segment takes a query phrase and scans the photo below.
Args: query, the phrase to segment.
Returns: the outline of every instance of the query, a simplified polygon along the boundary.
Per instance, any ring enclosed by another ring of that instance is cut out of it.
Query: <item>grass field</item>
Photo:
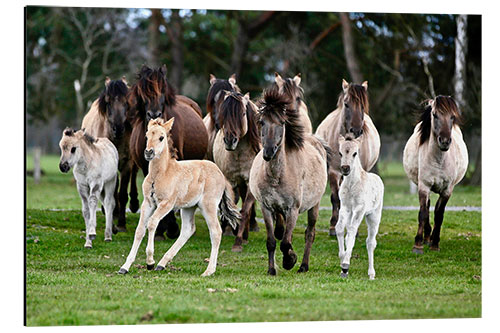
[[[349,279],[341,279],[336,240],[327,235],[330,212],[321,210],[308,273],[297,275],[298,264],[290,272],[281,268],[281,252],[277,251],[276,259],[280,266],[277,277],[267,276],[267,256],[264,225],[258,233],[251,233],[249,243],[242,253],[231,253],[232,237],[224,237],[220,249],[217,271],[212,277],[202,279],[199,275],[206,269],[210,248],[207,226],[198,213],[196,218],[197,232],[180,251],[166,271],[150,272],[145,269],[145,241],[141,246],[136,262],[126,277],[115,274],[129,252],[139,214],[128,214],[128,232],[115,235],[112,243],[103,243],[104,216],[98,211],[98,228],[93,250],[83,249],[84,225],[79,198],[71,174],[63,175],[57,170],[58,156],[46,156],[41,161],[45,174],[40,185],[34,185],[32,177],[27,177],[26,248],[26,288],[27,322],[28,326],[206,322],[234,322],[326,320],[481,317],[481,212],[447,212],[443,224],[440,252],[432,252],[425,248],[425,254],[419,256],[411,253],[418,212],[384,210],[375,253],[376,280],[370,282],[367,277],[366,226],[362,225],[355,245]],[[409,195],[407,180],[401,165],[396,163],[380,163],[381,175],[386,186],[385,205],[418,205],[416,195]],[[448,205],[459,206],[481,206],[481,188],[458,186]],[[293,246],[301,261],[304,245],[305,213],[299,219],[294,234]],[[156,242],[155,257],[157,261],[174,241]],[[326,194],[321,205],[328,206],[329,200]],[[50,211],[49,208],[70,209],[66,211]],[[28,155],[27,168],[31,169],[31,159]]]

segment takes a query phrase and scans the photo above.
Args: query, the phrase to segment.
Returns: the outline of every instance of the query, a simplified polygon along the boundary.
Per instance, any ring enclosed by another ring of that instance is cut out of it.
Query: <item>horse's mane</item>
[[[283,80],[283,93],[291,98],[296,94],[298,100],[302,101],[303,99],[304,92],[302,87],[296,85],[292,78],[287,78]],[[279,90],[278,84],[274,81],[272,85],[271,84],[271,89],[275,89]]]
[[[284,94],[280,94],[278,90],[271,87],[264,91],[262,100],[260,101],[261,109],[260,108],[261,117],[268,118],[275,123],[285,123],[285,144],[288,149],[293,150],[301,149],[304,145],[304,134],[305,136],[304,126],[301,124],[299,111],[295,108],[292,100]]]
[[[361,85],[350,83],[347,92],[348,96],[356,108],[362,108],[365,114],[369,114],[369,103],[368,94],[365,88]],[[343,91],[339,95],[337,106],[339,109],[342,105],[345,95]]]
[[[156,101],[163,95],[165,98],[165,104],[169,109],[176,104],[176,93],[174,88],[170,85],[165,76],[166,74],[162,68],[152,69],[144,64],[137,76],[137,82],[129,89],[128,100],[129,106],[128,117],[132,120],[135,118],[144,118],[145,116],[144,103]]]
[[[106,106],[108,102],[106,102],[106,95],[109,101],[117,97],[126,97],[128,92],[128,88],[126,84],[121,80],[114,80],[109,82],[109,83],[104,89],[100,95],[98,99],[98,109],[102,116],[106,115]]]
[[[85,129],[83,129],[76,131],[72,128],[68,127],[66,127],[63,132],[63,135],[71,137],[73,137],[75,133],[79,131],[83,131],[83,141],[91,148],[95,148],[94,145],[98,140],[89,134],[85,132]]]
[[[224,99],[220,105],[220,113],[218,118],[219,128],[226,127],[231,133],[236,133],[242,121],[242,114],[241,110],[243,95],[237,92],[233,92],[225,99]],[[255,112],[251,102],[249,101],[246,107],[247,122],[248,128],[247,134],[252,149],[257,153],[260,149],[260,137]]]
[[[216,102],[217,104],[216,98],[219,93],[222,94],[224,90],[230,91],[234,91],[239,93],[240,91],[239,87],[236,84],[234,88],[229,82],[229,81],[225,79],[217,79],[211,86],[208,92],[206,102],[207,112],[210,116],[210,123],[213,129],[215,124],[219,122],[215,117],[213,111],[216,106]],[[218,103],[221,103],[221,98],[218,98]]]
[[[455,101],[452,97],[439,95],[434,100],[434,109],[438,112],[444,115],[448,115],[449,114],[454,116],[454,124],[459,126],[462,124],[463,120],[457,105]],[[432,128],[431,122],[432,112],[432,107],[430,103],[433,99],[427,99],[420,104],[425,106],[420,112],[419,120],[418,120],[421,124],[418,130],[420,135],[420,145],[421,145],[428,141],[430,137]]]

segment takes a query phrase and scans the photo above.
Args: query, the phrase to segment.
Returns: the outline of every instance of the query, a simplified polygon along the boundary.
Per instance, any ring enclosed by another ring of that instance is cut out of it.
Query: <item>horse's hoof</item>
[[[154,264],[147,264],[147,270],[153,270],[154,266]]]
[[[139,204],[138,200],[133,199],[135,200],[130,200],[129,207],[129,208],[132,213],[136,213],[137,212],[139,208]]]
[[[422,254],[424,253],[423,248],[424,247],[420,247],[414,246],[412,250],[413,253],[418,254]]]
[[[277,226],[274,231],[274,235],[276,239],[281,240],[283,239],[285,229],[284,228],[284,227],[280,225],[281,226]]]
[[[293,268],[297,260],[297,255],[293,252],[292,252],[288,255],[284,255],[283,258],[283,268],[287,270],[289,270]]]
[[[116,233],[119,232],[126,232],[127,230],[125,225],[117,225],[116,228]],[[113,232],[115,233],[114,230]]]
[[[95,240],[96,236],[96,234],[90,234],[89,237],[90,240]]]
[[[155,234],[154,240],[155,242],[160,241],[165,241],[166,239],[163,235],[159,234],[157,234],[156,236]]]
[[[336,233],[335,228],[330,228],[329,231],[329,236],[333,236],[332,237],[336,236]]]
[[[124,275],[128,273],[128,270],[124,269],[125,268],[120,268],[120,271],[119,269],[118,274],[120,274]]]
[[[112,239],[110,238],[105,238],[104,241],[107,242],[112,242]]]
[[[84,248],[88,249],[92,249],[92,245],[84,245]]]
[[[268,274],[272,276],[276,276],[277,273],[275,268],[273,267],[268,269]]]
[[[234,252],[242,252],[243,248],[242,245],[233,245],[231,251]]]
[[[375,278],[375,274],[371,275],[369,275],[369,280],[374,280]]]
[[[306,264],[302,263],[298,271],[298,273],[307,272],[309,270],[308,265],[309,264]]]
[[[257,223],[254,224],[249,226],[251,227],[249,228],[251,232],[256,232],[260,231],[260,228]]]
[[[440,250],[439,246],[432,245],[428,248],[432,251],[436,251],[439,252]]]
[[[165,267],[163,266],[157,265],[155,269],[155,271],[161,271],[165,270]],[[148,264],[148,268],[149,270],[149,266]]]
[[[347,272],[343,273],[345,272],[341,272],[340,277],[343,278],[347,278],[349,273]]]
[[[350,266],[349,264],[343,263],[340,265],[342,270],[343,271],[347,272]]]
[[[113,223],[112,228],[112,232],[113,234],[117,234],[118,233],[118,229],[117,228]]]

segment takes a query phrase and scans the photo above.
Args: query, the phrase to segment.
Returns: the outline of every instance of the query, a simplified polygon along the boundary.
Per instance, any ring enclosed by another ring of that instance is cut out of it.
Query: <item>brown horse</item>
[[[206,104],[207,115],[202,119],[208,132],[209,140],[206,158],[213,161],[213,145],[217,131],[219,130],[218,115],[218,102],[220,102],[222,93],[224,90],[229,91],[240,92],[240,88],[236,85],[236,75],[234,74],[230,76],[228,80],[218,79],[212,74],[210,74],[210,87],[207,95]]]
[[[436,98],[426,101],[426,106],[420,117],[420,122],[416,125],[413,133],[405,146],[403,158],[404,169],[409,179],[418,186],[420,208],[418,219],[419,224],[414,246],[413,253],[423,254],[423,243],[429,244],[431,250],[439,251],[440,232],[446,205],[456,184],[464,177],[468,164],[468,152],[460,130],[461,116],[454,100],[448,96],[437,96]],[[436,204],[434,216],[434,227],[432,231],[429,220],[430,191],[440,194]]]
[[[198,159],[203,159],[207,151],[208,137],[201,115],[201,109],[194,101],[184,96],[176,95],[174,89],[168,82],[166,76],[167,69],[165,65],[157,69],[152,69],[145,65],[139,71],[137,81],[131,88],[128,95],[129,108],[126,115],[132,126],[132,130],[130,138],[130,152],[134,163],[142,169],[144,175],[148,175],[148,162],[143,155],[146,145],[146,134],[148,122],[152,119],[161,118],[165,120],[175,117],[176,121],[172,128],[171,133],[174,146],[177,151],[177,155],[179,160]],[[180,232],[173,211],[166,216],[167,222],[162,220],[156,232],[157,239],[163,239],[163,234],[166,229],[168,238],[177,238]]]
[[[330,113],[320,124],[317,128],[316,134],[326,140],[334,154],[333,160],[329,172],[329,181],[331,189],[332,217],[331,215],[329,235],[335,236],[335,227],[338,219],[340,206],[340,201],[338,193],[341,179],[341,174],[340,167],[341,157],[339,153],[339,137],[349,135],[355,138],[360,138],[359,155],[360,161],[362,166],[365,171],[370,171],[373,167],[378,159],[380,148],[380,138],[378,132],[369,115],[368,88],[368,84],[365,80],[361,85],[349,83],[343,79],[342,86],[342,92],[340,93],[337,105],[337,109]]]
[[[224,92],[223,99],[218,108],[218,116],[219,130],[214,141],[213,153],[214,161],[231,184],[233,189],[237,189],[242,199],[242,222],[239,227],[236,239],[232,251],[237,252],[242,251],[243,239],[247,240],[250,225],[256,226],[254,204],[255,200],[248,188],[249,175],[253,160],[261,148],[259,130],[257,122],[257,106],[249,99],[249,94],[243,95],[237,92],[225,91]]]
[[[82,128],[88,134],[96,138],[102,137],[106,137],[114,144],[118,151],[119,155],[119,160],[118,169],[120,172],[120,181],[115,190],[115,200],[116,204],[115,209],[118,215],[118,220],[117,231],[126,231],[126,206],[128,199],[127,189],[130,181],[130,208],[132,212],[136,212],[139,206],[136,179],[137,169],[130,158],[129,147],[129,142],[131,131],[130,125],[126,119],[128,84],[124,76],[121,80],[112,80],[106,78],[105,82],[105,87],[99,97],[92,105],[89,111],[85,116],[82,122]]]

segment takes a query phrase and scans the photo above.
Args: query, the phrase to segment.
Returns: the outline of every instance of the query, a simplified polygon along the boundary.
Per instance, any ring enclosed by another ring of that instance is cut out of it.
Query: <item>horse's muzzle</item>
[[[349,175],[350,171],[350,166],[346,165],[345,166],[341,166],[341,171],[342,175],[346,176]]]
[[[439,136],[438,139],[438,145],[441,151],[448,151],[451,145],[452,137],[446,138]]]
[[[144,154],[144,158],[145,156],[146,161],[150,161],[154,158],[155,154],[153,149],[149,150],[145,149]]]
[[[70,170],[70,167],[68,162],[64,162],[59,164],[59,168],[61,172],[66,173]]]

